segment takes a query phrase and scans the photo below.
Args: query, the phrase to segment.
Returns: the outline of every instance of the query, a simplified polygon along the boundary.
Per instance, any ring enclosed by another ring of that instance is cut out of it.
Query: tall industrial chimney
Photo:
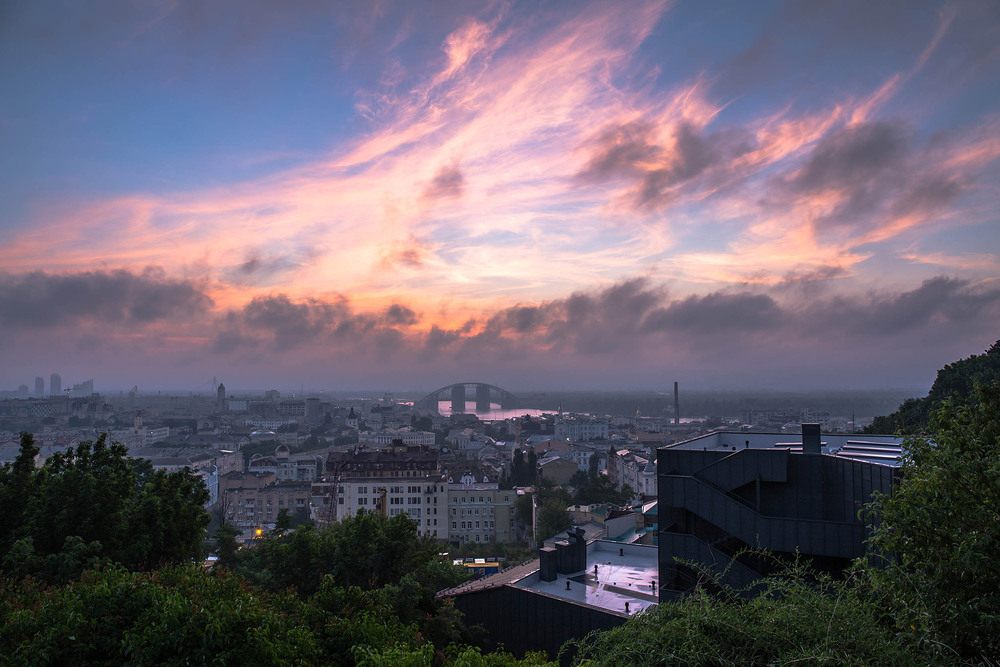
[[[679,384],[675,380],[674,385],[674,424],[677,425],[680,423],[679,402]]]

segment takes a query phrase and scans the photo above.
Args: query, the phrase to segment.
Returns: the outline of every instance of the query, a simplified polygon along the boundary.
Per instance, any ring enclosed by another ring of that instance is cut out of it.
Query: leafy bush
[[[773,665],[796,664],[823,665],[924,665],[927,658],[897,638],[896,634],[880,623],[874,606],[868,603],[866,590],[855,577],[836,582],[825,575],[816,575],[801,563],[791,563],[781,573],[768,578],[748,598],[718,582],[710,572],[701,573],[709,584],[671,604],[662,604],[630,619],[625,625],[599,634],[592,634],[579,643],[574,665]],[[568,642],[564,653],[575,645]]]
[[[965,657],[995,660],[1000,654],[1000,533],[1000,383],[977,387],[975,401],[963,406],[949,400],[931,417],[931,437],[907,437],[902,467],[903,479],[890,496],[879,497],[871,509],[881,519],[870,542],[881,567],[869,570],[880,599],[900,631],[929,651],[938,649]]]

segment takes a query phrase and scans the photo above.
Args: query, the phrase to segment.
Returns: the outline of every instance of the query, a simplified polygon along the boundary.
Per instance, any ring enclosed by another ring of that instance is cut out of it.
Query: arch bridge
[[[466,404],[469,397],[474,396],[476,413],[487,413],[491,411],[493,403],[498,403],[501,409],[513,409],[519,407],[517,398],[510,392],[494,385],[478,382],[465,382],[450,385],[437,389],[415,403],[413,407],[430,410],[437,411],[439,401],[450,399],[453,414],[466,412]]]

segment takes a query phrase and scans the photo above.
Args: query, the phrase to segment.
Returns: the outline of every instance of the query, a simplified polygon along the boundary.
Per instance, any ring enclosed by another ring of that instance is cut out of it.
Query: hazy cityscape
[[[0,369],[0,664],[475,666],[778,664],[996,665],[1000,657],[1000,522],[1000,13],[991,0],[695,2],[691,0],[346,2],[40,0],[0,5]]]

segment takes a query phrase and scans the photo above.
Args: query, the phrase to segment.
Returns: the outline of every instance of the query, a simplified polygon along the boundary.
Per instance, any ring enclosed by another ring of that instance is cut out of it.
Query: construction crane
[[[323,512],[319,513],[317,518],[321,528],[329,526],[337,522],[337,518],[339,499],[339,489],[344,461],[336,461],[330,473],[327,477],[328,484],[326,488],[326,506]]]
[[[376,505],[376,510],[379,515],[383,517],[387,517],[387,509],[386,504],[387,494],[387,490],[385,487],[381,487],[377,489],[378,495],[379,493],[379,498]]]

